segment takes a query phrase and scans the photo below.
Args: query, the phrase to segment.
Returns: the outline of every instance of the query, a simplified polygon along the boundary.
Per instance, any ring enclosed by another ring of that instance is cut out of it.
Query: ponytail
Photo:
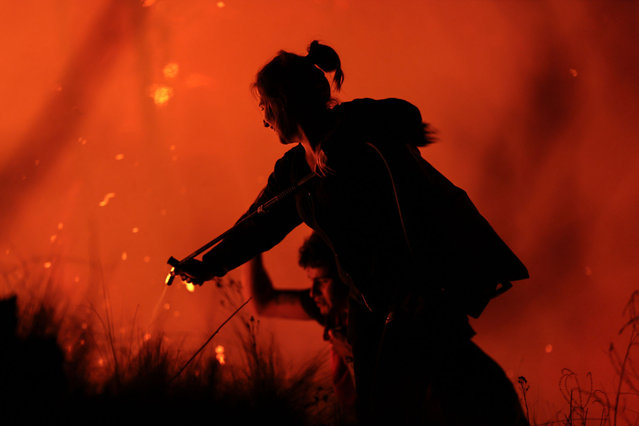
[[[333,83],[338,91],[343,84],[344,76],[341,66],[341,62],[338,55],[335,50],[328,46],[321,44],[316,40],[311,42],[308,48],[308,53],[306,57],[315,65],[325,72],[334,72],[333,79]]]

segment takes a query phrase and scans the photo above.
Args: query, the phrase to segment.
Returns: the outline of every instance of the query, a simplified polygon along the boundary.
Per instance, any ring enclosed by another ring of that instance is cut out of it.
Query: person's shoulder
[[[419,113],[419,109],[412,103],[406,100],[398,98],[386,98],[382,99],[364,98],[357,98],[350,101],[343,102],[337,105],[336,108],[349,112],[363,111],[364,112],[377,110],[386,112],[394,110],[403,111],[415,110]]]
[[[369,98],[359,98],[336,105],[337,110],[346,129],[357,129],[357,133],[361,135],[367,140],[392,140],[406,142],[418,146],[423,146],[431,142],[427,126],[423,121],[419,108],[407,100],[396,98],[375,99]]]

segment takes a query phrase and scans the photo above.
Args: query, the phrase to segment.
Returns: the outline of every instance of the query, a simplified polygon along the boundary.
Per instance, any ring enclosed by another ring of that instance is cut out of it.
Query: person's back
[[[279,243],[290,231],[303,222],[320,234],[334,252],[341,276],[350,289],[349,312],[349,342],[353,347],[358,402],[362,423],[513,424],[526,423],[512,385],[499,366],[473,344],[467,314],[477,316],[499,284],[529,276],[524,266],[477,211],[464,192],[451,183],[420,156],[418,149],[431,141],[418,109],[404,100],[393,99],[378,101],[366,99],[338,104],[331,96],[330,86],[323,72],[334,72],[333,83],[338,90],[344,80],[337,52],[314,41],[305,57],[282,51],[259,72],[255,84],[266,126],[273,129],[282,143],[297,144],[276,163],[264,190],[243,217],[261,212],[203,256],[203,262],[180,265],[180,273],[197,282],[221,275]],[[295,197],[285,197],[265,211],[260,207],[276,195],[292,187],[311,173],[315,176],[297,188]],[[453,392],[450,381],[459,380],[467,393]],[[471,382],[487,385],[487,392]],[[473,409],[459,411],[459,405]]]

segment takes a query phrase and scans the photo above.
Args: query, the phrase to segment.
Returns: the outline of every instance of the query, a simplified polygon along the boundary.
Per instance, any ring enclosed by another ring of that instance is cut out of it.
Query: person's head
[[[311,296],[318,307],[322,315],[328,315],[332,308],[340,308],[344,306],[348,295],[347,288],[340,280],[338,275],[333,252],[317,233],[313,233],[310,237],[305,240],[299,251],[299,265],[306,271],[307,275],[312,282],[311,292]]]
[[[253,86],[264,112],[264,122],[268,127],[272,127],[277,132],[281,142],[285,144],[295,142],[301,137],[300,129],[306,133],[313,132],[333,102],[330,85],[324,72],[334,72],[333,80],[336,90],[340,89],[344,78],[339,57],[331,47],[321,44],[316,40],[309,45],[307,56],[302,56],[281,50],[272,60],[259,71]]]

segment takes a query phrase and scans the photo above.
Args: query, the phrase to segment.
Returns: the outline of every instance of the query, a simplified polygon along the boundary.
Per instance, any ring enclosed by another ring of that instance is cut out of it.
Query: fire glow
[[[222,345],[219,345],[215,347],[216,359],[218,361],[220,365],[224,365],[226,362],[224,348]]]

